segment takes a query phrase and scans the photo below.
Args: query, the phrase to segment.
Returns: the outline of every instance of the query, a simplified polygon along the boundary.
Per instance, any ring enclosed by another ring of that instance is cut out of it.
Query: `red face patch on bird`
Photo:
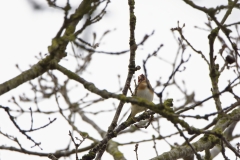
[[[138,83],[139,83],[145,80],[146,79],[144,75],[142,74],[138,76]]]

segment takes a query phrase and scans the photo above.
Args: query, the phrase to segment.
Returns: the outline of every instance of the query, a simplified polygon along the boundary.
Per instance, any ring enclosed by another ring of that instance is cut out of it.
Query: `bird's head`
[[[145,75],[142,74],[138,76],[138,84],[146,80],[146,79]]]

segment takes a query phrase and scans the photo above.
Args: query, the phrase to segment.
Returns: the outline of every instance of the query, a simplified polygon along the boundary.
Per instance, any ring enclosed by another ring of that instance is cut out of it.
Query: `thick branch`
[[[168,152],[166,152],[159,156],[151,159],[152,160],[164,160],[168,159],[168,160],[181,158],[186,157],[192,154],[192,148],[189,146],[181,146],[176,148],[175,148]],[[226,116],[228,117],[225,117],[221,118],[213,129],[212,131],[214,132],[216,131],[220,133],[223,133],[220,131],[223,131],[231,124],[235,122],[240,120],[240,109],[236,109],[231,113]],[[215,144],[219,143],[219,138],[213,135],[206,134],[206,135],[196,142],[191,144],[196,152],[199,152],[204,150],[211,149]],[[232,118],[227,118],[230,117]]]

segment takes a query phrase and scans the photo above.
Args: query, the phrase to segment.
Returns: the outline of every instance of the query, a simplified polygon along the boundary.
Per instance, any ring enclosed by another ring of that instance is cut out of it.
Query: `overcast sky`
[[[53,9],[46,9],[42,11],[35,11],[27,0],[7,0],[1,2],[0,9],[1,28],[0,31],[1,56],[0,61],[0,84],[6,81],[21,73],[16,69],[15,64],[18,64],[23,71],[39,61],[34,57],[40,53],[48,53],[47,47],[51,44],[51,40],[55,36],[61,25],[63,20],[63,12]],[[146,58],[148,54],[157,49],[160,44],[165,44],[160,52],[160,56],[172,62],[173,58],[177,51],[177,44],[170,30],[173,27],[177,27],[177,21],[179,21],[181,26],[185,22],[184,34],[195,47],[204,53],[208,53],[208,49],[207,32],[194,28],[195,25],[206,29],[204,22],[208,21],[205,14],[190,7],[182,1],[170,0],[166,1],[160,0],[144,0],[136,1],[135,12],[137,18],[136,31],[136,39],[137,43],[141,41],[145,34],[151,34],[154,29],[154,34],[144,46],[138,48],[136,59],[136,64],[142,66],[142,60]],[[107,29],[113,32],[105,37],[102,43],[97,50],[114,51],[115,52],[128,49],[129,35],[129,24],[128,19],[129,14],[127,0],[112,0],[107,11],[106,17],[101,21],[89,29],[89,33],[94,32],[98,32],[98,39]],[[108,72],[107,76],[114,77],[118,74],[122,74],[122,84],[126,76],[128,61],[128,54],[117,56],[112,56],[101,54],[95,54],[92,62],[88,69],[88,73],[83,74],[84,78],[91,82],[95,82],[96,86],[101,89],[106,89],[112,92],[116,92],[118,83],[117,78],[106,78],[104,73]],[[210,88],[210,79],[205,76],[208,71],[208,67],[200,56],[189,49],[185,55],[186,59],[191,53],[191,59],[187,65],[187,71],[183,73],[179,80],[185,79],[189,86],[194,86],[194,88],[189,88],[189,92],[196,90],[196,94],[199,100],[211,95]],[[162,79],[166,81],[171,72],[171,68],[167,63],[161,65],[161,68],[156,67],[160,61],[152,60],[147,65],[148,69],[149,79],[154,83],[161,74]],[[59,133],[58,137],[52,138],[49,134],[49,138],[41,138],[42,145],[44,153],[54,151],[54,146],[59,145],[61,139],[61,146],[68,142],[68,130],[66,127],[65,131]],[[33,157],[26,155],[5,151],[0,151],[0,160],[17,159],[30,159],[41,160],[46,158]],[[16,96],[30,87],[23,85],[1,96],[0,101],[2,106],[9,106],[14,105],[7,102],[12,95]],[[13,136],[17,131],[8,127],[13,125],[11,125],[4,111],[0,110],[0,124],[1,130],[13,132]],[[228,0],[199,0],[195,3],[209,7],[218,4],[225,4]],[[61,64],[70,69],[76,68],[71,62],[71,58],[68,57],[61,61]],[[235,11],[226,23],[239,22],[239,15]],[[220,89],[223,89],[227,84],[227,80],[232,80],[236,77],[227,77],[226,75],[224,80],[220,81]],[[134,152],[130,152],[126,157],[132,159],[135,157]],[[85,35],[91,43],[93,34]],[[25,147],[32,146],[31,142],[26,140]],[[201,77],[201,85],[196,85],[196,81]],[[124,150],[133,150],[132,146],[127,146]],[[141,155],[141,159],[149,159],[149,156]],[[70,0],[71,3],[78,4],[80,0],[76,1]],[[59,119],[55,127],[59,124],[65,123]],[[47,2],[40,1],[43,6],[47,6]],[[140,154],[146,148],[139,147]],[[161,151],[167,151],[171,148],[161,148]],[[0,143],[5,141],[0,135]],[[151,148],[153,144],[149,144],[145,146]],[[109,158],[108,154],[104,154],[105,158]],[[54,132],[54,129],[49,129],[49,132]],[[52,145],[46,143],[52,140]],[[222,104],[229,104],[228,100]],[[36,136],[40,136],[42,132],[36,134]],[[218,43],[215,47],[221,48]],[[171,97],[176,93],[170,93]],[[39,151],[36,147],[33,150]],[[205,90],[202,86],[206,86]],[[72,50],[68,49],[69,53]]]

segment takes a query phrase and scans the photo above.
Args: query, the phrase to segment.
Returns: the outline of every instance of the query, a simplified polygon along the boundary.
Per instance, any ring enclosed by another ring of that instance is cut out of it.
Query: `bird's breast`
[[[153,99],[153,95],[152,91],[150,91],[146,86],[145,89],[137,90],[137,97],[143,98],[149,101],[152,101]]]

